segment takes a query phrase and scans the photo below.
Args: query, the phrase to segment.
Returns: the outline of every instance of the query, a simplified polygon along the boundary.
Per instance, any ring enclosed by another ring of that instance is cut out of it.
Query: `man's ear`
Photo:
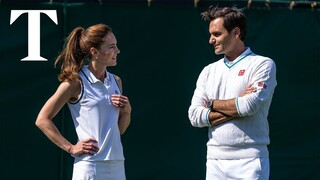
[[[241,32],[240,28],[236,27],[235,27],[233,31],[234,34],[236,38],[239,38],[241,33]]]

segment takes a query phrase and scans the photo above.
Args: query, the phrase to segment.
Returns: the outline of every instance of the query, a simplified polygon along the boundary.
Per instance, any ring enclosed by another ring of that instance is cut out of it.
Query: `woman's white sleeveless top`
[[[114,106],[111,101],[111,95],[121,93],[114,75],[106,71],[106,77],[103,83],[95,77],[90,71],[87,66],[83,66],[79,74],[82,81],[82,88],[80,96],[77,101],[68,103],[68,104],[78,137],[79,141],[92,138],[98,141],[97,146],[101,149],[94,155],[86,154],[74,157],[80,160],[96,161],[111,160],[124,160],[123,150],[118,125],[119,111],[118,107]]]

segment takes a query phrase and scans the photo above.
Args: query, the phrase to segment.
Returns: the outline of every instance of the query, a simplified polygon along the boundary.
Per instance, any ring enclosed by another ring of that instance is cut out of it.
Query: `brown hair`
[[[243,42],[244,40],[246,35],[247,27],[247,22],[246,17],[243,12],[242,12],[238,9],[234,7],[232,8],[228,7],[220,8],[214,6],[210,6],[207,11],[201,13],[202,16],[204,20],[208,21],[212,21],[217,18],[223,18],[224,22],[223,25],[227,30],[229,32],[236,27],[238,27],[240,30],[240,38]]]
[[[66,81],[70,81],[74,80],[78,78],[78,73],[82,67],[86,58],[91,59],[90,48],[95,47],[93,48],[99,49],[102,43],[103,43],[103,39],[107,34],[112,32],[111,28],[107,25],[103,24],[97,24],[85,29],[81,27],[77,27],[71,32],[67,38],[62,51],[56,59],[54,64],[55,68],[61,62],[61,70],[58,78],[60,82]]]

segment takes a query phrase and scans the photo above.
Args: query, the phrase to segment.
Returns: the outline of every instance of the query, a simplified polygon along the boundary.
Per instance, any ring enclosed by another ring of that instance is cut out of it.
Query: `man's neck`
[[[243,53],[246,49],[245,45],[243,43],[240,45],[235,47],[238,47],[233,49],[235,50],[229,52],[228,54],[225,54],[227,59],[230,61],[233,61],[234,60]]]

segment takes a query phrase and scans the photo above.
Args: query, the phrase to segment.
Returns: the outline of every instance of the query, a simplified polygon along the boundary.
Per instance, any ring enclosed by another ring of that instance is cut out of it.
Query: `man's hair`
[[[230,32],[236,27],[238,27],[240,30],[240,38],[243,42],[244,40],[246,35],[247,27],[247,22],[246,17],[243,12],[242,12],[238,9],[234,7],[230,8],[231,7],[227,7],[219,8],[215,6],[210,6],[207,11],[202,12],[201,14],[203,19],[210,22],[216,19],[217,18],[223,18],[223,26],[228,30],[226,31]]]

